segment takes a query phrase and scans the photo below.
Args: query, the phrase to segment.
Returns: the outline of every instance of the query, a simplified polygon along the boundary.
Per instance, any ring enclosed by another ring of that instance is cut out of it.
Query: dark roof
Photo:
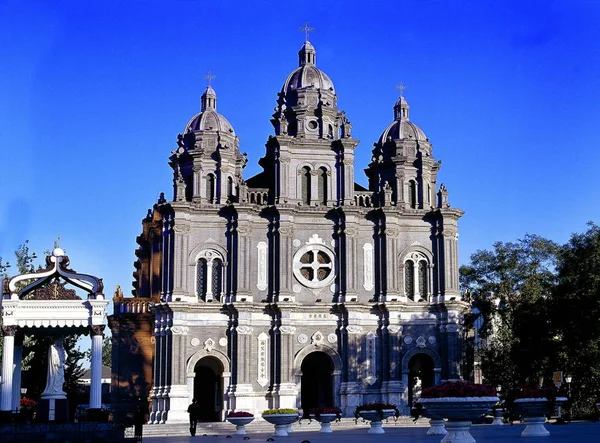
[[[365,191],[369,191],[368,189],[359,184],[355,182],[354,185],[354,191],[361,191],[361,192]]]
[[[102,371],[101,378],[104,379],[110,379],[111,377],[111,368],[106,366],[102,366]],[[91,380],[91,368],[89,368],[85,370],[80,378],[80,380]]]
[[[262,172],[246,180],[246,183],[249,188],[271,188],[272,179],[273,177],[268,175],[264,172]]]

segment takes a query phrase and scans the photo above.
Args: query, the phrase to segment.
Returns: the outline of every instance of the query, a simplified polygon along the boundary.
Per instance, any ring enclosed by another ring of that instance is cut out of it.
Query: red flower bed
[[[244,411],[233,411],[228,414],[228,417],[236,418],[239,417],[253,417],[255,416],[251,413]]]
[[[20,407],[23,409],[33,409],[37,406],[37,402],[29,398],[24,397],[20,399]]]
[[[514,392],[514,399],[525,398],[541,398],[554,399],[557,395],[558,392],[555,386],[551,385],[539,387],[540,386],[526,386],[521,388],[521,390]]]
[[[377,411],[393,409],[393,410],[397,409],[395,404],[380,402],[372,402],[374,403],[369,403],[362,405],[361,405],[356,408],[356,412],[365,411]]]
[[[454,397],[491,397],[496,396],[496,388],[483,384],[476,384],[469,381],[460,380],[458,381],[446,382],[439,385],[423,389],[421,394],[421,398],[431,398]]]

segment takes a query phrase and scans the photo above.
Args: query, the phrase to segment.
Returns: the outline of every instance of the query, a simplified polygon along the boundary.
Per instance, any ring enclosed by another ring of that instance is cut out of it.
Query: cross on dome
[[[404,96],[403,95],[403,93],[406,88],[406,86],[401,82],[395,87],[398,91],[399,89],[400,97]]]
[[[309,33],[315,31],[315,28],[310,26],[309,22],[306,22],[304,26],[300,27],[299,28],[300,31],[304,31],[305,33],[305,42],[308,42],[309,40]]]
[[[216,78],[216,75],[213,75],[211,71],[208,71],[207,75],[204,76],[204,78],[208,80],[208,86],[212,86],[211,85],[212,80]]]

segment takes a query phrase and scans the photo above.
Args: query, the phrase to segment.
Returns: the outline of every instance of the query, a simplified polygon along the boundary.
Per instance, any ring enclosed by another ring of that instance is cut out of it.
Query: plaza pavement
[[[271,433],[258,432],[248,434],[249,439],[245,440],[240,436],[235,436],[233,426],[230,434],[205,435],[199,434],[195,437],[188,436],[148,437],[143,438],[144,443],[186,442],[205,443],[264,443],[269,438],[274,438],[273,443],[300,443],[307,439],[310,443],[331,443],[335,442],[350,443],[440,443],[442,436],[426,436],[427,427],[396,427],[392,424],[384,425],[386,433],[382,435],[369,435],[365,427],[354,429],[339,429],[330,434],[322,434],[316,431],[296,431],[287,437],[273,437]],[[522,438],[520,435],[525,426],[521,424],[499,426],[485,425],[474,425],[470,430],[477,443],[507,443],[550,442],[573,443],[600,443],[600,422],[577,422],[566,425],[545,424],[551,435],[548,437],[536,437]]]

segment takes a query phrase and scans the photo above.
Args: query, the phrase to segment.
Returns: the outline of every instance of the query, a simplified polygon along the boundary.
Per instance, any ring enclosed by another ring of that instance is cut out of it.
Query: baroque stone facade
[[[316,406],[339,406],[351,417],[355,406],[370,401],[395,402],[403,414],[408,414],[413,395],[422,387],[460,377],[462,356],[462,317],[468,305],[461,300],[458,284],[457,222],[464,212],[449,206],[447,188],[437,180],[440,162],[434,160],[431,142],[409,118],[409,107],[402,95],[393,106],[393,118],[376,143],[367,169],[368,190],[354,182],[354,153],[359,143],[344,112],[339,110],[333,81],[316,66],[316,50],[307,40],[299,51],[299,66],[287,78],[277,97],[277,105],[271,119],[275,134],[268,138],[261,173],[244,181],[242,173],[247,161],[232,125],[217,110],[217,95],[210,85],[202,96],[202,110],[187,123],[169,160],[174,173],[173,201],[161,197],[143,221],[136,264],[134,298],[115,297],[115,313],[111,320],[113,335],[113,390],[115,403],[149,395],[151,423],[186,421],[186,409],[194,396],[200,400],[203,420],[222,420],[227,410],[247,410],[256,413],[270,407],[302,408],[305,412]]]

